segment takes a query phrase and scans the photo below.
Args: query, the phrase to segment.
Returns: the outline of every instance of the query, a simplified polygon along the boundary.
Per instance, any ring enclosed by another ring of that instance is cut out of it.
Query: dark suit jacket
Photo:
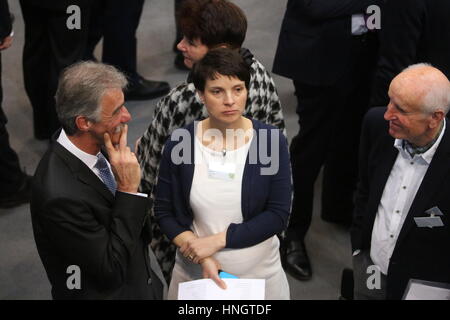
[[[389,101],[387,93],[391,80],[405,68],[416,63],[427,62],[432,64],[443,72],[450,79],[450,1],[446,0],[388,0],[382,14],[382,26],[380,38],[380,56],[373,88],[373,93],[371,101],[371,106],[386,106]]]
[[[11,34],[12,28],[12,23],[7,0],[0,0],[0,41],[1,41],[7,36]]]
[[[33,228],[37,248],[52,286],[52,295],[54,299],[161,299],[163,293],[159,291],[156,280],[149,265],[148,252],[149,235],[143,227],[147,217],[148,199],[120,192],[114,197],[98,177],[80,160],[58,143],[54,142],[41,161],[34,176],[31,209]],[[77,265],[81,270],[81,290],[68,290],[66,283],[69,276],[66,272],[69,265]],[[153,286],[147,283],[152,277]]]
[[[402,228],[389,264],[387,279],[387,299],[401,299],[408,282],[412,278],[450,283],[450,137],[450,123],[447,122],[446,130],[418,191],[414,199]],[[394,146],[394,139],[388,133],[388,122],[382,118],[386,108],[373,108],[367,114],[364,122],[361,140],[359,165],[360,171],[359,182],[356,195],[354,223],[351,234],[353,250],[360,249],[370,250],[373,225],[384,188],[399,151]],[[439,207],[445,216],[441,218],[445,226],[432,228],[418,228],[412,218],[430,216],[424,212],[435,206]]]
[[[364,13],[371,4],[381,5],[384,0],[289,0],[283,21],[273,67],[273,72],[291,79],[299,81],[305,84],[317,86],[327,86],[335,84],[352,63],[351,44],[352,39],[351,30],[351,14]]]
[[[84,6],[88,4],[90,2],[92,2],[92,0],[21,0],[23,4],[29,4],[31,5],[49,9],[53,9],[64,10],[68,7],[72,5]]]

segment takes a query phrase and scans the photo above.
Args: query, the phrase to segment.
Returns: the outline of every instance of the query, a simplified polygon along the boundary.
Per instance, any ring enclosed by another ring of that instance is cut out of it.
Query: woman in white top
[[[192,74],[196,89],[208,112],[210,117],[173,132],[164,149],[157,183],[154,212],[162,230],[178,247],[176,259],[169,290],[169,299],[177,299],[178,283],[203,278],[211,278],[222,288],[227,287],[218,275],[219,268],[240,278],[266,279],[265,299],[289,299],[289,286],[280,262],[278,233],[286,228],[290,208],[291,194],[291,174],[286,140],[279,129],[242,116],[247,99],[247,88],[250,77],[248,67],[236,50],[224,48],[210,50],[203,59],[195,65]]]

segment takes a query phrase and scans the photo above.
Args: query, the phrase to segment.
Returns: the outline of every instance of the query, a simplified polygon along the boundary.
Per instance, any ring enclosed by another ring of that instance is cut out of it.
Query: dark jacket
[[[450,153],[450,126],[447,121],[446,130],[414,199],[401,230],[388,267],[387,284],[387,299],[401,299],[410,278],[450,283]],[[366,114],[361,138],[359,168],[360,174],[355,203],[355,212],[351,235],[353,250],[361,249],[370,251],[372,230],[384,188],[398,154],[398,150],[394,146],[394,138],[388,134],[388,123],[383,117],[386,108],[373,108]],[[444,215],[442,219],[444,226],[431,228],[418,228],[412,218],[430,216],[424,212],[435,206],[439,207]]]
[[[12,22],[7,0],[0,0],[0,41],[1,41],[6,37],[11,34],[12,28]]]
[[[443,72],[450,79],[450,0],[389,0],[382,13],[382,24],[380,44],[380,56],[374,82],[371,106],[385,106],[389,103],[388,90],[391,80],[404,69],[412,64],[424,62],[430,63]]]
[[[384,0],[289,0],[282,24],[272,72],[280,75],[309,85],[320,86],[334,85],[343,75],[350,66],[353,58],[352,52],[351,15],[359,13],[364,13],[371,4],[380,5]]]
[[[248,155],[245,165],[242,182],[242,195],[241,199],[243,218],[243,224],[230,224],[227,230],[226,241],[226,248],[243,248],[255,245],[282,231],[286,228],[291,205],[291,172],[286,138],[278,128],[252,120],[256,133],[250,145],[249,154],[253,152],[259,152],[263,143],[267,143],[269,156],[273,151],[279,153],[279,165],[278,172],[273,175],[261,175],[260,169],[270,167],[270,164],[262,164],[259,156],[256,164],[251,164]],[[164,147],[156,189],[154,212],[161,229],[171,240],[184,231],[189,231],[193,220],[193,212],[189,205],[190,193],[195,168],[194,161],[194,122],[187,127],[175,130],[172,137],[182,132],[189,132],[189,141],[185,142],[191,152],[190,157],[190,163],[175,164],[171,159],[171,152],[179,142],[169,139]],[[279,136],[276,142],[279,148],[272,150],[269,143],[273,134],[270,130],[276,130]],[[268,133],[267,141],[260,138],[263,131]],[[189,150],[183,150],[182,155]]]
[[[154,286],[149,286],[148,281],[152,276],[148,261],[148,246],[150,236],[143,227],[147,217],[148,199],[127,193],[117,192],[115,198],[99,178],[80,160],[55,141],[38,165],[33,181],[32,201],[30,205],[34,235],[38,251],[52,286],[52,295],[54,299],[141,299],[162,298],[162,292],[153,292]],[[81,290],[69,290],[66,283],[69,276],[66,269],[72,265],[78,266],[81,271]]]
[[[80,6],[81,10],[84,6],[89,5],[90,2],[94,2],[91,0],[19,0],[23,3],[22,4],[35,6],[43,8],[59,10],[59,11],[63,10],[66,11],[66,10],[69,6],[74,5]],[[80,13],[83,14],[83,11]]]

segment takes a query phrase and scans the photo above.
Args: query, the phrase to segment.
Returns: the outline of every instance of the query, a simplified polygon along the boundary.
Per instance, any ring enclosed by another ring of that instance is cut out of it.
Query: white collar
[[[432,147],[422,154],[416,156],[420,157],[428,163],[426,164],[430,164],[435,153],[438,147],[446,129],[446,120],[444,117],[444,122],[443,127],[440,134],[438,138],[435,142]],[[400,152],[404,152],[409,155],[403,148],[403,139],[395,139],[394,145]]]
[[[98,158],[97,157],[98,153],[97,155],[92,155],[85,152],[80,149],[71,142],[67,136],[63,128],[57,140],[58,144],[59,143],[76,157],[82,161],[85,164],[92,170],[97,162]]]

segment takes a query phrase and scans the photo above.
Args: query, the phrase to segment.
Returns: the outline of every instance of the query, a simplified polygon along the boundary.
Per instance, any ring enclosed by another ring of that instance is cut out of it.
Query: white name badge
[[[433,216],[429,217],[414,217],[415,222],[418,227],[427,227],[431,228],[436,227],[440,227],[444,226],[444,225],[440,217],[436,216]]]
[[[222,180],[227,181],[231,181],[235,178],[236,170],[236,165],[232,163],[226,163],[222,164],[222,163],[213,162],[208,165],[208,177],[212,179]]]

